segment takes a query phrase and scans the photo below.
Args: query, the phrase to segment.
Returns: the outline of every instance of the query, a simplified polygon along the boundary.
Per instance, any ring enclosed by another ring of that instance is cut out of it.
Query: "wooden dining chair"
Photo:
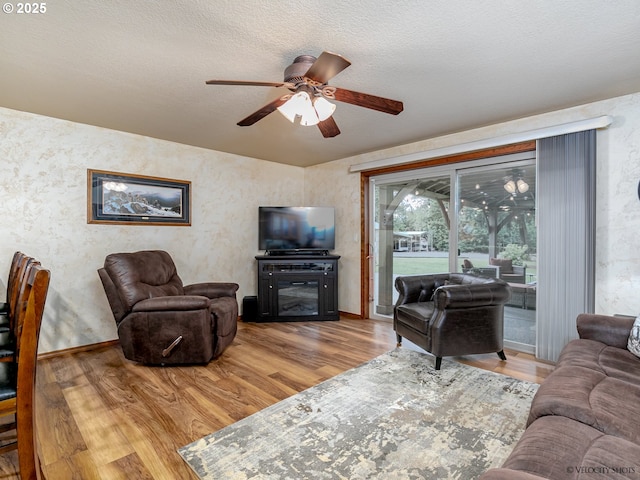
[[[26,256],[20,252],[16,252],[13,257],[8,278],[7,277],[6,298],[6,302],[0,303],[0,324],[6,324],[15,306],[20,286],[22,282],[24,273],[28,262],[31,257]]]
[[[25,284],[30,265],[40,263],[32,257],[22,255],[20,258],[18,268],[17,266],[15,277],[12,282],[11,288],[12,292],[9,298],[7,313],[0,314],[0,362],[13,362],[15,351],[15,320],[17,315],[18,305],[20,301],[19,297],[23,294],[22,289]],[[23,303],[27,299],[22,299]]]
[[[29,265],[25,280],[20,288],[19,299],[14,319],[15,351],[13,361],[0,364],[7,373],[0,378],[0,417],[13,415],[14,421],[5,425],[3,431],[15,430],[16,441],[0,447],[0,454],[17,449],[21,480],[38,480],[44,478],[37,452],[35,421],[35,390],[38,340],[50,279],[50,272],[34,261]]]
[[[13,256],[10,266],[9,274],[7,278],[6,291],[6,301],[1,303],[0,304],[0,315],[7,314],[9,313],[10,298],[12,297],[12,291],[15,286],[15,279],[16,279],[21,260],[25,256],[21,251],[16,251]]]

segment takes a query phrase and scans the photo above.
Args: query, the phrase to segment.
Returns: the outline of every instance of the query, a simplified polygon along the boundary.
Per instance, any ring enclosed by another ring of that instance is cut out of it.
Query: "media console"
[[[339,320],[338,303],[338,260],[341,256],[331,255],[274,255],[255,256],[258,262],[258,321],[280,321]]]

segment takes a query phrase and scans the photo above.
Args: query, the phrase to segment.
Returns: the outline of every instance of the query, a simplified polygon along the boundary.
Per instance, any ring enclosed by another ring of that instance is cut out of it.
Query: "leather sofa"
[[[577,319],[579,338],[568,343],[562,351],[554,370],[542,383],[532,402],[525,432],[501,468],[489,470],[480,479],[488,480],[592,479],[640,479],[640,360],[626,348],[634,318],[586,314],[580,314]]]
[[[117,326],[117,332],[124,355],[127,359],[146,364],[158,364],[162,365],[206,363],[220,355],[232,342],[237,332],[238,307],[236,293],[239,286],[235,283],[211,282],[183,285],[171,256],[165,251],[152,250],[130,253],[115,253],[107,256],[103,266],[98,271]]]
[[[503,352],[504,304],[510,299],[510,289],[507,283],[498,279],[458,273],[442,273],[440,274],[400,276],[395,279],[395,288],[399,293],[399,297],[394,307],[393,327],[396,333],[399,347],[404,337],[435,356],[435,368],[440,370],[442,357],[496,352],[503,360],[507,360]]]

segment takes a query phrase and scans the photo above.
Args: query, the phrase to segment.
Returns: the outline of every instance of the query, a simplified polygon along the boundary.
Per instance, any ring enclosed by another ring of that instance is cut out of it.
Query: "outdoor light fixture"
[[[509,179],[504,185],[504,189],[509,193],[511,194],[515,193],[516,189],[516,185],[513,179]]]
[[[304,126],[311,126],[316,125],[320,122],[325,120],[331,116],[336,109],[336,105],[332,104],[322,97],[315,97],[312,99],[307,91],[300,91],[294,95],[281,106],[277,108],[290,122],[294,123],[296,117],[300,117],[300,124]]]
[[[529,190],[529,186],[522,178],[518,178],[515,182],[512,177],[505,177],[505,181],[504,188],[508,193],[513,194],[517,192],[521,193],[525,193]]]
[[[523,179],[519,178],[516,183],[518,191],[521,193],[524,193],[528,191],[529,190],[529,186]]]

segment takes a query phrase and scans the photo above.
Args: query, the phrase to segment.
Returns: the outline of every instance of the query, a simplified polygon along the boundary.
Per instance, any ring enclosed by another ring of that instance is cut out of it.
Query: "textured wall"
[[[596,293],[596,312],[639,314],[640,264],[640,202],[636,195],[640,169],[640,93],[591,104],[361,155],[304,169],[221,153],[0,108],[0,158],[3,169],[0,178],[0,214],[4,227],[0,242],[0,289],[3,293],[11,254],[18,248],[41,259],[52,271],[52,282],[41,340],[42,353],[116,338],[114,324],[96,272],[108,252],[156,248],[166,249],[173,255],[185,283],[210,280],[234,280],[240,284],[239,298],[256,293],[254,257],[257,251],[257,206],[268,204],[335,205],[337,221],[336,253],[340,255],[340,311],[360,313],[360,175],[347,173],[352,164],[484,139],[602,115],[612,115],[613,125],[598,133]],[[118,226],[88,225],[86,221],[86,168],[192,180],[192,227]]]
[[[341,264],[340,310],[356,313],[360,311],[360,242],[359,233],[360,211],[360,174],[347,174],[350,165],[471,142],[604,115],[612,115],[613,123],[609,128],[598,132],[597,138],[598,160],[597,170],[596,269],[596,312],[608,314],[621,313],[640,314],[640,298],[637,293],[640,289],[640,207],[637,192],[640,174],[640,93],[572,108],[391,148],[307,168],[305,172],[306,181],[305,196],[312,201],[336,204],[338,212],[336,253],[342,255]]]
[[[258,206],[262,204],[303,204],[304,172],[302,168],[282,165],[24,113],[0,108],[0,162],[2,169],[0,180],[0,216],[3,226],[0,242],[0,292],[4,295],[6,278],[12,253],[18,249],[38,258],[53,272],[39,350],[45,352],[116,339],[115,325],[96,271],[110,252],[162,248],[172,254],[184,283],[210,280],[234,281],[240,284],[239,298],[256,293],[256,270]],[[192,227],[87,225],[87,168],[187,180],[192,182]]]

